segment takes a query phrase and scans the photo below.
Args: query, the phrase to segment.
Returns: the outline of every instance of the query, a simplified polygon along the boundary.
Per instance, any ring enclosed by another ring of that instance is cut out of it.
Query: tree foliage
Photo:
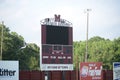
[[[27,44],[27,46],[25,48],[21,49],[17,52],[17,59],[21,62],[19,63],[20,65],[20,69],[23,70],[39,70],[39,48],[36,44],[31,43]],[[23,67],[23,65],[24,65],[24,66]]]
[[[98,36],[97,36],[95,37],[94,37],[90,39],[89,38],[88,45],[88,62],[103,62],[103,68],[106,69],[112,69],[112,66],[113,62],[120,62],[120,38],[118,38],[112,41],[111,40],[102,38]],[[86,50],[85,49],[85,45],[86,45],[85,41],[81,41],[79,42],[74,42],[74,61],[77,55],[78,56],[79,56],[78,60],[79,62],[83,62],[85,57],[84,58]]]
[[[25,45],[26,42],[25,42],[24,38],[20,35],[19,35],[15,32],[10,32],[9,28],[4,25],[0,24],[0,37],[1,38],[2,27],[3,27],[3,36],[2,51],[2,60],[18,60],[19,62],[20,70],[39,70],[39,48],[36,44],[32,43],[28,43]],[[1,46],[1,44],[0,44],[0,48]],[[1,40],[1,39],[0,40],[1,43]],[[27,47],[24,47],[25,46]]]

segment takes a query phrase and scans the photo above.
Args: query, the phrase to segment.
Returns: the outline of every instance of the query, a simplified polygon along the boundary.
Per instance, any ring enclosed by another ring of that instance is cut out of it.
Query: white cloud
[[[106,38],[106,35],[111,37],[112,36],[120,35],[119,32],[114,32],[114,29],[113,27],[120,25],[120,14],[119,5],[117,5],[114,1],[110,0],[109,1],[99,0],[83,0],[85,1],[79,0],[62,0],[58,1],[54,0],[50,1],[46,0],[40,1],[42,0],[33,1],[35,0],[5,0],[5,1],[0,4],[2,4],[0,7],[0,20],[4,20],[7,26],[9,26],[11,30],[16,32],[24,37],[26,41],[31,42],[39,43],[40,39],[40,20],[41,20],[48,17],[54,17],[54,14],[60,14],[61,16],[61,18],[65,19],[73,23],[74,35],[74,40],[85,40],[86,36],[86,14],[84,14],[84,10],[88,8],[90,8],[93,10],[90,12],[89,27],[89,37],[95,36],[98,35],[104,35]],[[109,35],[105,32],[107,32],[112,35]],[[115,33],[113,35],[112,32],[113,32]]]

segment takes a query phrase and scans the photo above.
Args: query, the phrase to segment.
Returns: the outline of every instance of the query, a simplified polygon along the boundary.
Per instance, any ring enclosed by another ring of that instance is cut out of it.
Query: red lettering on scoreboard
[[[54,17],[55,15],[55,20],[56,22],[60,22],[60,15],[56,15],[55,13]]]

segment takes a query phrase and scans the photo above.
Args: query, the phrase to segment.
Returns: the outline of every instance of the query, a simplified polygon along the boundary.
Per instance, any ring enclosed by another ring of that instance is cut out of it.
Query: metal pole
[[[76,80],[78,80],[78,75],[79,77],[78,73],[79,67],[78,56],[77,54],[76,57]]]
[[[4,22],[2,20],[2,26],[1,31],[2,29],[1,34],[1,51],[0,60],[2,60],[2,51],[3,39],[3,30]]]
[[[87,62],[88,56],[88,33],[89,29],[88,31],[89,25],[89,11],[91,11],[91,9],[87,9],[86,13],[87,11],[87,24],[86,37],[86,51],[85,58],[85,62]]]

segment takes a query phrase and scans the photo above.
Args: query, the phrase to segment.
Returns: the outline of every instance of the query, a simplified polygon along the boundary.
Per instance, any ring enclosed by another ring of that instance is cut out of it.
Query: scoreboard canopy
[[[60,26],[67,26],[68,28],[68,26],[72,27],[72,23],[64,19],[62,19],[61,20],[60,15],[56,15],[55,13],[54,18],[46,18],[40,21],[41,25],[52,25],[57,26],[55,25]]]

